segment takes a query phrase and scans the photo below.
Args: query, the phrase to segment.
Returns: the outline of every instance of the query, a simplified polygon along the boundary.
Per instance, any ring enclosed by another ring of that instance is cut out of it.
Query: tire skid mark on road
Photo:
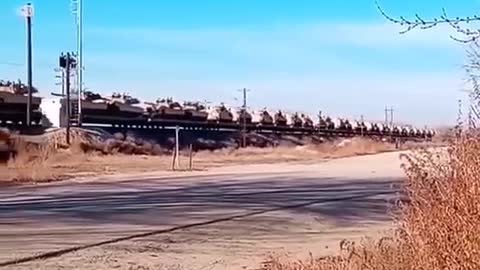
[[[60,256],[65,254],[87,249],[116,243],[129,240],[178,231],[186,229],[209,225],[259,215],[272,212],[297,208],[323,203],[328,203],[349,200],[353,200],[382,195],[390,195],[398,193],[398,190],[390,190],[392,191],[374,192],[364,194],[326,199],[322,199],[301,203],[289,205],[254,211],[251,211],[244,213],[216,219],[200,222],[177,226],[167,229],[155,230],[142,233],[133,234],[121,237],[114,238],[107,240],[84,245],[81,245],[63,249],[41,253],[36,255],[0,262],[0,267],[4,267],[38,260],[43,260]]]

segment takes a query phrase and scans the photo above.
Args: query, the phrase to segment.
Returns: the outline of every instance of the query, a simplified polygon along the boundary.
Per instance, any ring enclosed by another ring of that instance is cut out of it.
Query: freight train
[[[223,104],[213,105],[190,101],[179,102],[170,97],[159,98],[153,102],[144,102],[125,93],[114,93],[107,97],[86,90],[80,103],[82,107],[78,108],[78,100],[72,98],[70,106],[70,118],[66,117],[66,101],[65,97],[44,99],[34,96],[32,100],[32,121],[38,125],[41,119],[47,118],[54,126],[64,126],[66,122],[78,117],[74,124],[113,124],[123,123],[127,125],[148,126],[185,125],[227,127],[237,129],[247,128],[251,130],[270,130],[314,132],[318,131],[323,133],[354,135],[380,135],[413,138],[421,138],[430,139],[435,135],[435,131],[431,129],[420,129],[408,126],[396,126],[337,117],[332,117],[321,115],[310,115],[303,113],[288,113],[281,110],[272,111],[266,108],[248,111],[244,109]],[[16,83],[0,81],[0,122],[8,121],[24,123],[28,99],[27,93],[27,87],[20,82]]]
[[[401,137],[432,138],[435,134],[434,129],[420,129],[408,126],[393,126],[382,123],[375,123],[364,121],[360,121],[339,117],[335,118],[321,115],[310,115],[303,113],[295,113],[291,114],[280,110],[272,111],[266,108],[250,111],[221,103],[217,105],[208,105],[200,102],[186,101],[182,103],[177,101],[170,97],[164,98],[159,98],[154,102],[142,102],[126,93],[121,94],[115,93],[110,96],[104,97],[90,92],[86,92],[82,101],[82,117],[86,122],[98,119],[106,119],[105,122],[119,120],[153,124],[161,124],[167,121],[176,123],[215,124],[240,128],[245,125],[250,129],[261,129],[266,130],[276,128],[299,130],[315,130],[356,134],[366,134],[391,135]]]
[[[28,86],[24,85],[21,81],[16,82],[10,81],[0,81],[0,122],[10,121],[13,122],[27,123],[26,115],[28,100]],[[41,98],[32,95],[31,103],[32,112],[31,113],[31,119],[32,123],[39,124],[41,120],[42,116],[40,109]],[[34,94],[38,92],[37,88],[32,88],[32,94]]]

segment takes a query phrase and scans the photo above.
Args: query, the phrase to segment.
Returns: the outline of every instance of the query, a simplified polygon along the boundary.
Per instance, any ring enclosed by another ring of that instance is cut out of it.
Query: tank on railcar
[[[359,121],[355,120],[353,121],[352,122],[352,130],[359,133],[364,132],[368,132],[372,131],[372,127],[371,123],[363,121]]]
[[[185,112],[185,119],[191,121],[196,121],[203,122],[207,120],[208,116],[207,107],[199,102],[193,102],[185,101],[183,105],[183,109]]]
[[[318,123],[318,128],[321,130],[334,130],[335,128],[335,124],[331,117],[327,116],[326,117],[321,115],[319,115],[318,118],[319,118]]]
[[[393,126],[392,130],[391,128],[391,133],[395,135],[400,135],[402,132],[402,127],[400,126]]]
[[[99,94],[91,91],[85,91],[82,100],[81,99],[82,114],[90,116],[90,115],[95,116],[111,116],[111,111],[115,109],[111,108],[110,112],[108,109],[109,107],[109,101],[108,99],[103,97]],[[77,101],[73,100],[72,99],[72,103]]]
[[[328,128],[328,123],[326,118],[320,114],[318,116],[318,122],[317,126],[320,130],[324,130]]]
[[[411,137],[415,136],[416,131],[415,128],[411,127],[408,127],[408,132],[406,132],[406,136]],[[402,127],[401,127],[402,129],[404,128]]]
[[[353,127],[349,120],[345,118],[335,118],[333,119],[334,125],[336,130],[345,131],[351,131]]]
[[[158,98],[155,102],[155,112],[152,118],[153,120],[158,119],[181,120],[185,119],[186,115],[186,111],[183,109],[182,105],[178,102],[173,100],[173,98]]]
[[[379,129],[380,133],[384,134],[388,134],[392,133],[392,128],[390,126],[383,123],[377,123],[377,125]]]
[[[230,108],[228,109],[232,112],[233,118],[233,122],[235,122],[241,124],[245,123],[247,124],[251,124],[253,119],[252,114],[243,108]]]
[[[266,108],[263,109],[258,111],[254,111],[252,114],[252,122],[260,126],[270,126],[274,124],[274,120],[272,116],[267,110]]]
[[[425,137],[425,130],[420,128],[417,128],[415,136],[420,137],[420,138]]]
[[[360,121],[354,120],[352,121],[351,122],[352,130],[355,131],[361,131],[363,129],[362,124]]]
[[[383,131],[383,125],[379,123],[371,123],[371,131],[374,132],[379,133],[383,133],[384,129]]]
[[[212,122],[223,123],[232,123],[233,121],[233,115],[231,111],[224,105],[226,104],[221,103],[220,105],[216,106],[210,106],[207,108],[208,116],[208,121]]]
[[[364,120],[363,125],[365,129],[365,131],[370,132],[374,131],[373,130],[373,124],[371,122],[365,121]]]
[[[278,110],[274,115],[274,121],[275,125],[280,126],[287,126],[287,118],[285,113],[284,113],[280,110]]]
[[[18,82],[4,81],[0,81],[0,121],[6,121],[19,122],[26,123],[26,115],[28,100],[28,87],[19,80]],[[31,119],[33,123],[39,124],[41,120],[42,116],[41,109],[40,111],[41,98],[39,97],[32,96],[31,110]],[[32,89],[32,94],[38,93],[38,91],[34,86]]]
[[[288,124],[288,125],[294,127],[302,127],[303,125],[303,121],[299,114],[297,113],[295,113],[287,117],[289,123]]]
[[[302,120],[303,124],[303,127],[306,128],[312,128],[314,127],[314,123],[312,119],[309,115],[303,114],[300,115],[300,116]]]
[[[428,138],[428,130],[429,129],[426,128],[422,129],[422,133],[421,137],[424,138]]]
[[[409,136],[414,137],[418,136],[417,135],[417,128],[412,127],[410,130],[409,135]]]
[[[426,135],[428,139],[432,139],[436,134],[436,131],[432,129],[428,129],[427,131],[427,135]]]
[[[345,127],[346,130],[351,131],[353,130],[353,126],[352,121],[346,118],[344,120],[343,118],[343,123]]]
[[[400,127],[400,135],[405,136],[410,136],[411,128],[407,126],[403,126],[405,127]]]
[[[132,119],[142,118],[145,114],[145,109],[143,105],[139,99],[133,97],[126,93],[121,94],[119,93],[114,93],[110,96],[106,97],[107,101],[107,110],[113,117],[124,118],[134,118]]]

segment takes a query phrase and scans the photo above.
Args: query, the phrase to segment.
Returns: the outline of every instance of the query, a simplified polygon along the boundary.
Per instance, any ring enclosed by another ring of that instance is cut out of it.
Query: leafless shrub
[[[475,133],[463,136],[449,146],[447,150],[418,150],[411,154],[402,156],[405,160],[404,167],[407,177],[405,184],[406,201],[399,205],[397,214],[398,226],[394,235],[388,239],[384,238],[377,242],[367,241],[357,244],[346,242],[342,243],[342,252],[339,256],[327,257],[298,262],[285,261],[281,258],[270,258],[269,262],[264,265],[263,269],[273,270],[314,269],[342,269],[346,270],[363,269],[397,269],[401,270],[420,269],[480,269],[480,238],[477,233],[480,228],[480,158],[480,141]]]
[[[29,144],[21,141],[16,141],[15,145],[16,155],[8,161],[8,166],[11,170],[12,175],[11,176],[12,180],[20,182],[31,182],[33,181],[38,182],[51,181],[57,179],[57,176],[47,167],[47,162],[52,153],[51,147],[46,146]]]

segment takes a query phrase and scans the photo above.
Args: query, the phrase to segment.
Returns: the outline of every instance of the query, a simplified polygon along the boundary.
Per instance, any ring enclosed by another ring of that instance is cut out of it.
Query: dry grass
[[[48,182],[68,178],[67,174],[56,169],[54,165],[57,163],[70,162],[83,157],[83,153],[79,152],[77,148],[74,147],[66,153],[62,153],[62,151],[57,150],[49,145],[40,145],[27,143],[21,140],[17,140],[15,143],[16,155],[9,159],[7,166],[8,173],[11,180],[18,182]]]
[[[378,242],[368,241],[358,244],[342,243],[342,253],[338,256],[313,259],[306,261],[293,261],[283,258],[274,257],[262,267],[267,270],[305,270],[342,269],[346,270],[363,269],[396,269],[400,270],[415,269],[480,269],[480,238],[478,234],[480,227],[480,152],[480,141],[477,136],[467,135],[449,146],[447,152],[419,150],[412,154],[405,157],[405,170],[407,177],[405,184],[405,202],[399,205],[395,217],[398,221],[398,228],[390,239],[382,239]]]
[[[243,164],[262,163],[290,162],[303,161],[316,161],[335,158],[372,154],[390,151],[394,151],[394,145],[388,143],[359,138],[344,140],[339,140],[322,144],[291,147],[257,148],[252,147],[239,149],[224,149],[211,152],[206,151],[195,154],[195,159],[200,161],[200,164],[206,163],[202,161],[208,161],[207,167],[214,165]]]
[[[50,181],[51,179],[55,179],[55,175],[52,175],[50,170],[46,169],[46,162],[50,154],[48,147],[37,146],[39,147],[33,147],[21,141],[15,141],[15,147],[17,151],[17,155],[9,160],[8,161],[8,167],[12,169],[11,174],[12,180],[20,182],[41,181]]]
[[[15,158],[10,160],[7,168],[0,168],[0,179],[11,180],[22,182],[41,182],[59,180],[79,175],[92,174],[105,174],[123,172],[163,171],[171,169],[172,159],[170,155],[156,156],[115,154],[111,155],[106,155],[96,152],[86,152],[80,143],[73,143],[69,149],[57,148],[53,142],[46,145],[34,145],[17,140],[16,147],[18,154]],[[242,164],[310,161],[315,162],[327,159],[359,155],[371,154],[394,150],[394,146],[388,143],[362,139],[350,139],[330,142],[322,144],[293,147],[226,149],[215,151],[202,151],[194,154],[193,161],[194,169],[202,169],[219,166]],[[182,168],[188,168],[188,156],[184,153],[179,160]]]

